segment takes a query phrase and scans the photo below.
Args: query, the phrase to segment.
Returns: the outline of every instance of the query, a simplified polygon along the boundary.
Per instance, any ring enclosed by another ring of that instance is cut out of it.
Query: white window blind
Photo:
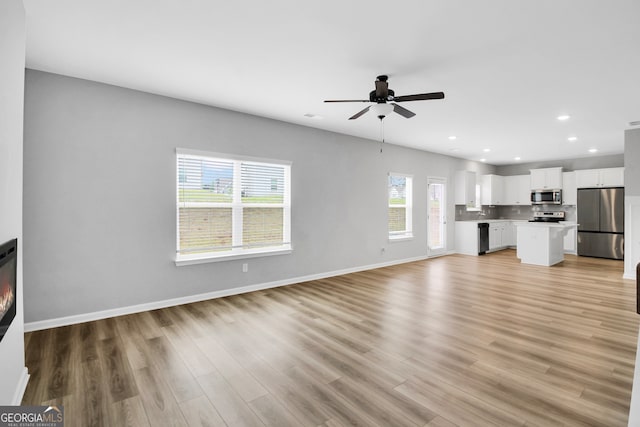
[[[195,153],[185,150],[177,150],[177,259],[204,258],[221,258],[231,256],[266,253],[290,249],[290,164],[238,158],[226,158],[221,155]]]
[[[389,174],[388,181],[388,224],[389,238],[394,239],[412,237],[412,176],[397,174]]]

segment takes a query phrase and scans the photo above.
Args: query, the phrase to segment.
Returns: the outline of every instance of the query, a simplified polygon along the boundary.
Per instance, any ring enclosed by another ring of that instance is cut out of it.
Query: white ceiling
[[[389,74],[389,86],[398,95],[443,91],[446,99],[402,103],[418,115],[408,120],[394,113],[384,120],[385,142],[501,165],[514,163],[517,155],[524,162],[623,153],[624,131],[640,118],[640,0],[483,0],[399,0],[394,2],[374,0],[324,0],[310,3],[297,0],[241,0],[235,1],[171,0],[24,0],[27,17],[27,67],[112,84],[333,131],[378,140],[381,134],[380,122],[371,112],[353,121],[346,120],[367,104],[324,104],[323,99],[367,99],[378,74]],[[561,123],[556,116],[569,113],[571,119]],[[307,119],[307,114],[321,115],[322,119]],[[595,154],[588,154],[590,147],[600,150]],[[576,136],[578,141],[568,142],[568,136]]]

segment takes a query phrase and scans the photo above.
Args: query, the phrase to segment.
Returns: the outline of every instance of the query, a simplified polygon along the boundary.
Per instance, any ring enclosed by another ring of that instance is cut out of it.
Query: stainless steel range
[[[528,221],[531,222],[559,222],[565,220],[565,211],[555,211],[551,212],[547,211],[538,211],[533,213],[534,217]]]

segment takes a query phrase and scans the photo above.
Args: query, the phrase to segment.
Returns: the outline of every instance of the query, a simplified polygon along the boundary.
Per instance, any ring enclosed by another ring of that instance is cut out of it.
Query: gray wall
[[[625,175],[625,196],[640,196],[640,128],[630,129],[625,131],[625,153],[624,157]]]
[[[618,155],[596,156],[581,158],[539,162],[499,166],[496,167],[496,174],[505,176],[529,174],[531,169],[554,167],[563,167],[563,171],[572,171],[584,169],[593,169],[619,167],[625,166],[624,153]]]
[[[418,257],[426,255],[426,182],[429,175],[449,178],[449,223],[453,225],[453,174],[458,169],[474,169],[481,173],[494,173],[494,167],[387,144],[381,155],[378,142],[361,139],[69,77],[27,70],[25,108],[24,234],[25,266],[25,321],[41,321],[251,285]],[[293,254],[179,267],[175,267],[175,147],[288,160],[292,161],[292,230]],[[414,175],[414,240],[388,243],[386,180],[388,171]],[[448,234],[448,247],[453,249],[453,226]],[[241,263],[249,262],[249,273],[241,273]]]
[[[22,237],[22,197],[23,185],[22,174],[24,75],[25,57],[25,14],[21,0],[2,0],[0,6],[0,164],[0,244],[17,237],[19,242],[17,285],[17,309],[16,316],[0,344],[0,405],[12,405],[19,404],[26,373],[24,358],[23,322]]]

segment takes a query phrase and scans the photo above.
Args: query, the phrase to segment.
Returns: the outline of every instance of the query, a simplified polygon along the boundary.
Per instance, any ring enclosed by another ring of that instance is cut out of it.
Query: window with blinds
[[[407,175],[395,174],[389,174],[388,181],[388,224],[389,238],[394,239],[407,238],[412,237],[412,177]]]
[[[290,164],[285,162],[233,157],[217,154],[210,154],[179,149],[177,153],[177,260],[218,258],[269,253],[290,250]]]

